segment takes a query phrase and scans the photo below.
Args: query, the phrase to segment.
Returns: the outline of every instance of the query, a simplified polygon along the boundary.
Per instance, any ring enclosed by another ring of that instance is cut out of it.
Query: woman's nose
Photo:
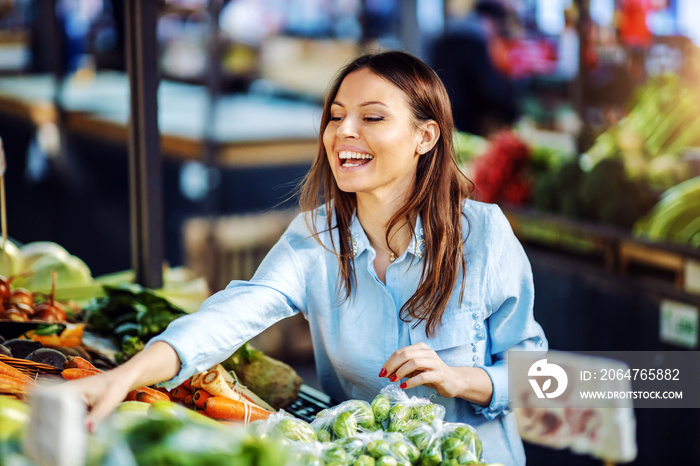
[[[353,118],[345,117],[342,121],[338,128],[338,136],[345,138],[355,138],[359,135],[357,126]]]

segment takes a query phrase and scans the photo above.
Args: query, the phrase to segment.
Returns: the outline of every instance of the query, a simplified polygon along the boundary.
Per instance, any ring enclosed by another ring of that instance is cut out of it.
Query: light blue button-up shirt
[[[338,291],[339,266],[335,255],[322,247],[311,235],[302,213],[295,219],[264,260],[250,281],[235,281],[205,301],[199,311],[172,322],[165,332],[151,341],[164,340],[175,349],[181,359],[181,372],[165,386],[175,386],[194,373],[204,370],[225,359],[244,343],[279,320],[302,311],[310,325],[317,371],[323,390],[336,400],[359,399],[371,401],[389,381],[377,376],[382,365],[397,349],[420,342],[427,344],[450,366],[474,366],[484,368],[493,382],[493,394],[490,406],[483,407],[458,398],[443,398],[433,389],[421,387],[406,390],[409,396],[427,397],[446,407],[446,420],[464,422],[475,426],[483,440],[485,461],[517,466],[526,463],[513,412],[508,411],[508,386],[505,353],[509,348],[547,350],[547,343],[540,325],[533,318],[534,291],[530,263],[504,215],[497,206],[465,200],[463,224],[467,270],[463,300],[459,302],[461,274],[435,337],[426,338],[425,323],[415,326],[398,318],[401,307],[416,291],[423,263],[423,232],[420,217],[416,222],[415,237],[405,252],[386,268],[385,284],[377,278],[373,263],[376,254],[356,216],[352,222],[351,237],[357,281],[352,297],[346,300]],[[315,213],[320,230],[326,225],[326,210],[322,206]],[[323,230],[320,235],[324,245],[332,249],[329,232]]]

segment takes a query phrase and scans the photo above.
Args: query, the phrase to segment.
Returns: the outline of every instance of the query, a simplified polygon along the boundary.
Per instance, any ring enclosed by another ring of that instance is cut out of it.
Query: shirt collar
[[[350,244],[353,257],[357,258],[370,246],[369,241],[355,212],[350,227]],[[417,215],[414,230],[414,235],[407,249],[407,253],[414,255],[419,260],[423,258],[425,245],[424,236],[424,230],[422,226],[422,221],[420,215]]]

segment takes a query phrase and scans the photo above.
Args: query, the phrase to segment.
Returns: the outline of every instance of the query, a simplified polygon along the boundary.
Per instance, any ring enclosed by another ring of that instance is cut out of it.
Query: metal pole
[[[219,19],[222,6],[222,0],[208,0],[209,30],[207,54],[207,74],[205,78],[208,95],[207,108],[205,116],[204,135],[204,162],[207,168],[208,188],[205,204],[206,216],[213,216],[218,209],[217,194],[214,188],[214,174],[216,169],[217,155],[219,147],[217,141],[216,126],[218,102],[218,98],[221,88],[221,68],[220,64],[221,54]]]
[[[126,45],[127,65],[130,89],[131,117],[129,127],[129,149],[130,195],[132,241],[132,261],[137,283],[149,288],[162,288],[163,240],[163,215],[160,140],[157,117],[158,61],[156,32],[157,22],[157,2],[153,0],[125,0]]]

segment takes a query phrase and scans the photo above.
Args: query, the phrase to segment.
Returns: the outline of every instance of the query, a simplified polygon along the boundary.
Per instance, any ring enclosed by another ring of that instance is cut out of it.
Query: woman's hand
[[[492,380],[483,369],[472,367],[452,367],[445,364],[436,352],[423,343],[418,343],[398,350],[383,364],[379,377],[387,377],[393,382],[407,378],[399,387],[405,389],[423,385],[436,390],[440,396],[447,398],[459,397],[487,407],[490,403],[493,392]]]
[[[118,368],[100,374],[66,382],[62,387],[69,388],[78,395],[86,404],[89,411],[86,417],[85,423],[89,431],[90,431],[113,411],[126,397],[131,388],[131,384],[125,370]]]
[[[90,431],[114,410],[120,402],[126,398],[128,392],[139,387],[151,385],[174,377],[180,371],[180,360],[175,350],[167,343],[159,341],[139,353],[122,365],[104,373],[68,382],[61,385],[72,390],[82,399],[86,402],[89,412],[86,418],[86,425]]]

